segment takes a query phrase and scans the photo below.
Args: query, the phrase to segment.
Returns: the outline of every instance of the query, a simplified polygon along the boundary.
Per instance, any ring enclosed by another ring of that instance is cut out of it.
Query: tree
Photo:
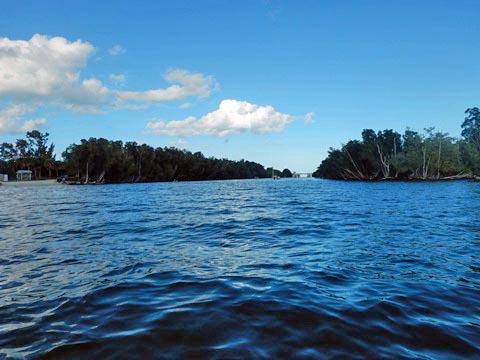
[[[35,178],[38,178],[42,176],[42,170],[46,169],[48,161],[54,161],[53,150],[54,152],[54,146],[52,143],[49,147],[48,143],[49,133],[42,133],[37,130],[32,130],[34,131],[27,132],[26,137],[28,145],[28,153],[30,158],[30,164],[33,168]]]
[[[462,125],[462,131],[461,135],[463,136],[465,140],[475,146],[478,151],[480,151],[480,112],[479,108],[476,107],[472,108],[468,108],[465,112],[466,116]]]
[[[207,158],[200,152],[195,153],[185,150],[181,150],[174,148],[154,148],[145,144],[140,145],[134,142],[128,142],[124,144],[120,141],[111,141],[104,139],[91,138],[87,140],[81,140],[80,144],[71,144],[63,154],[66,169],[71,174],[76,175],[78,181],[86,183],[93,182],[106,182],[110,183],[150,181],[197,180],[242,179],[257,177],[267,177],[267,172],[262,165],[244,160],[234,161],[223,159]],[[276,175],[281,173],[276,169]]]
[[[55,162],[54,148],[54,144],[48,144],[49,133],[44,134],[36,130],[26,133],[25,138],[17,139],[14,144],[5,142],[0,145],[0,158],[2,170],[1,171],[13,176],[16,170],[27,169],[34,171],[34,177],[38,179],[43,176],[52,176],[52,167]]]
[[[8,162],[14,160],[16,157],[16,149],[14,145],[13,144],[4,142],[5,143],[0,144],[0,160],[3,161]]]
[[[280,170],[270,167],[266,169],[267,177],[271,177],[270,178],[275,176],[276,177],[281,177],[282,173]]]
[[[287,168],[282,171],[281,176],[283,178],[291,178],[293,175],[291,171]]]
[[[462,162],[476,175],[480,175],[480,109],[476,107],[473,108],[468,108],[465,112],[466,116],[462,125],[462,132],[461,134],[464,140],[460,145]]]
[[[333,179],[354,180],[412,179],[428,180],[462,176],[480,157],[473,153],[474,145],[466,141],[462,144],[446,133],[435,132],[433,128],[425,129],[425,134],[420,134],[407,128],[403,136],[391,129],[377,132],[370,129],[362,130],[362,140],[352,140],[343,145],[341,149],[330,149],[327,157],[314,172],[313,176]],[[464,158],[469,158],[468,166],[462,160],[461,152]]]

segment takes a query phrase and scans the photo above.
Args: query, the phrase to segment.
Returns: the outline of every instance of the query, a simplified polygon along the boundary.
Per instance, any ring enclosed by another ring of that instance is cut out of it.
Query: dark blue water
[[[261,180],[93,186],[1,186],[0,196],[0,357],[27,358],[321,358],[340,357],[369,358],[480,358],[480,184],[467,182],[423,183],[352,183],[300,179],[275,181]]]

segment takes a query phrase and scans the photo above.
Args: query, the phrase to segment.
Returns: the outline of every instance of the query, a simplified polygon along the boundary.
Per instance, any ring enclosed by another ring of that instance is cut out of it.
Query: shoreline
[[[41,180],[19,181],[15,180],[6,182],[0,182],[0,186],[15,186],[19,187],[26,186],[46,186],[63,185],[84,186],[107,185],[130,184],[166,183],[175,182],[193,182],[216,181],[225,181],[232,180],[236,181],[241,180],[255,180],[253,179],[226,179],[204,180],[194,180],[172,181],[155,181],[137,182],[87,183],[60,183],[55,180],[57,179],[48,179],[46,180]],[[311,179],[325,180],[347,182],[382,183],[380,182],[391,183],[399,182],[408,183],[425,183],[448,182],[459,181],[480,182],[480,177],[464,177],[433,179],[397,179],[393,178],[381,179],[333,179],[317,177],[312,177]],[[261,180],[267,180],[271,178],[258,179]],[[294,179],[292,178],[286,178],[283,180]]]
[[[323,178],[319,177],[315,179],[338,181],[353,182],[360,182],[373,183],[386,182],[388,183],[393,182],[420,183],[429,183],[444,182],[463,181],[476,182],[480,182],[480,177],[473,177],[469,176],[471,177],[451,178],[429,179],[397,179],[393,178],[381,179],[339,179]]]
[[[19,181],[15,180],[4,182],[0,182],[0,185],[5,186],[51,186],[60,184],[55,180],[57,179],[49,179],[47,180],[39,180]]]

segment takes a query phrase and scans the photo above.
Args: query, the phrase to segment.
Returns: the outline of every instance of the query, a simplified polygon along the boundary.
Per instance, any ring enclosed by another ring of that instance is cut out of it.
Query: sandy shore
[[[42,180],[22,181],[16,181],[0,182],[1,186],[41,186],[58,185],[59,183],[54,179],[51,179],[47,180]]]

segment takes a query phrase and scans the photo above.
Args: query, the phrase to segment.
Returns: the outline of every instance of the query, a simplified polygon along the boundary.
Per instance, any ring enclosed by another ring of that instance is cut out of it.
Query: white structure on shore
[[[313,176],[312,173],[300,173],[294,172],[292,175],[293,178],[311,178]]]
[[[8,174],[1,174],[0,172],[0,182],[8,182]]]
[[[28,170],[18,170],[16,173],[17,182],[18,181],[30,181],[32,178],[32,171]]]

